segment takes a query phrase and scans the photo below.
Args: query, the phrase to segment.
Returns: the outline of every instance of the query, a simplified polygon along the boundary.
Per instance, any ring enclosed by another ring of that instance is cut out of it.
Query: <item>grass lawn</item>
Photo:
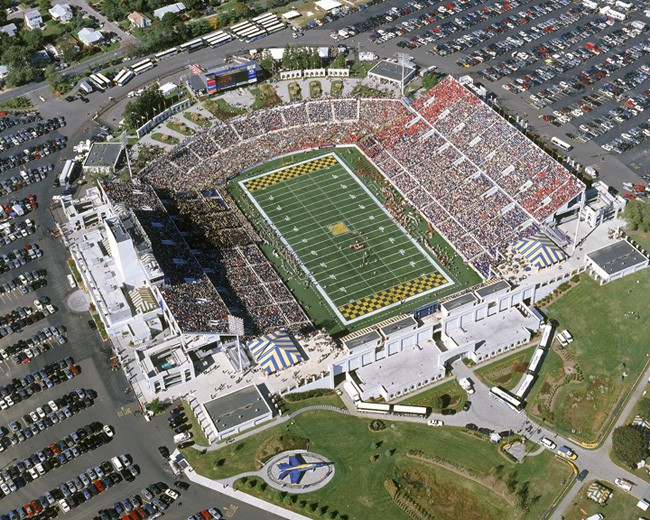
[[[641,510],[636,507],[638,499],[618,488],[612,483],[600,482],[614,492],[603,507],[599,505],[585,496],[587,489],[592,482],[585,483],[580,492],[563,514],[564,520],[582,520],[593,514],[601,513],[605,519],[628,520],[637,520],[642,516]]]
[[[183,117],[189,121],[202,128],[206,128],[210,127],[212,123],[201,114],[196,112],[190,111],[183,112]]]
[[[266,83],[261,83],[255,88],[251,88],[250,91],[254,96],[255,100],[251,106],[251,109],[255,110],[264,108],[268,108],[282,104],[282,101],[273,87]]]
[[[194,134],[194,130],[183,123],[180,123],[173,121],[166,124],[168,128],[184,135],[189,136]]]
[[[282,424],[219,450],[203,454],[191,449],[183,451],[189,463],[200,473],[212,478],[221,478],[256,469],[255,459],[261,448],[283,435],[296,439],[305,438],[309,440],[308,449],[323,455],[333,462],[336,470],[333,480],[323,489],[297,497],[309,504],[316,503],[351,519],[392,518],[409,518],[393,502],[384,487],[386,480],[394,480],[407,492],[421,484],[405,472],[406,468],[417,466],[423,470],[422,484],[432,489],[434,502],[426,507],[434,518],[479,520],[511,518],[540,519],[544,511],[560,492],[572,473],[570,469],[546,451],[520,465],[513,464],[500,455],[496,445],[464,433],[458,428],[432,428],[422,424],[385,421],[386,429],[373,433],[368,427],[371,420],[322,411],[302,413],[289,423]],[[515,503],[515,497],[509,494],[504,496],[479,483],[496,482],[501,490],[509,477],[515,479],[517,490],[526,483],[530,491],[530,510],[525,515]],[[428,457],[436,458],[443,464],[452,464],[461,471],[470,471],[475,481],[437,465],[415,461],[405,455],[410,450],[418,450]],[[251,491],[276,503],[281,503],[283,497],[276,491]],[[480,515],[467,513],[466,502],[480,505]],[[289,506],[310,516],[315,516],[308,506],[303,512],[299,505]],[[447,496],[453,496],[455,501],[445,500]],[[373,455],[378,455],[376,462],[370,460]]]
[[[152,139],[153,139],[162,143],[167,144],[177,144],[181,141],[179,139],[173,136],[159,132],[157,132],[152,134]]]
[[[536,347],[531,347],[521,351],[505,357],[476,370],[475,373],[484,382],[490,386],[501,386],[510,391],[518,385]]]
[[[364,85],[358,84],[352,91],[351,96],[354,97],[380,98],[384,98],[393,97],[390,93],[370,87]]]
[[[650,335],[650,314],[645,303],[650,287],[650,270],[647,269],[603,286],[599,285],[587,275],[582,275],[580,283],[553,303],[548,310],[548,318],[558,320],[561,329],[567,328],[576,340],[566,348],[566,361],[562,361],[556,351],[552,351],[545,361],[542,370],[529,399],[529,412],[544,418],[557,430],[586,442],[595,442],[619,413],[628,393],[647,363],[647,339]],[[544,410],[542,404],[555,391],[550,410]],[[569,375],[563,368],[568,362],[572,368]]]
[[[650,232],[632,231],[628,231],[627,233],[629,236],[636,244],[647,252],[650,252]]]
[[[27,98],[22,96],[18,96],[5,101],[0,102],[0,109],[5,110],[29,110],[33,109],[33,103]]]
[[[208,447],[210,444],[204,434],[203,431],[198,422],[198,420],[192,409],[187,401],[182,400],[183,409],[188,419],[188,421],[191,426],[191,430],[190,430],[193,435],[192,439],[196,445]]]
[[[301,397],[306,394],[291,394],[298,400],[292,401],[285,398],[280,401],[279,405],[283,414],[289,414],[295,411],[306,407],[318,405],[333,406],[344,409],[345,405],[338,395],[332,390],[327,394],[313,397],[300,398]]]
[[[367,75],[369,70],[376,64],[372,62],[357,62],[352,63],[350,67],[350,77],[357,78],[365,78]]]
[[[351,178],[349,173],[338,166],[345,182],[333,183],[331,178],[318,179],[322,205],[313,205],[314,195],[308,196],[312,203],[308,215],[297,206],[307,203],[307,197],[298,197],[293,188],[284,189],[285,182],[279,182],[260,190],[245,191],[239,183],[245,179],[331,153],[332,149],[301,153],[269,162],[250,170],[230,183],[229,189],[250,221],[273,242],[277,234],[269,226],[267,218],[273,219],[274,224],[322,286],[320,291],[312,284],[303,284],[304,272],[296,272],[291,262],[283,261],[284,247],[261,246],[264,252],[274,264],[293,292],[302,301],[309,316],[333,334],[357,329],[409,310],[478,282],[478,277],[438,234],[427,236],[427,224],[410,207],[405,208],[414,217],[408,231],[412,237],[424,236],[432,247],[448,251],[459,273],[451,276],[452,266],[445,267],[445,273],[455,283],[420,291],[399,305],[387,304],[388,297],[382,299],[382,304],[377,307],[378,300],[367,284],[361,284],[359,270],[365,273],[363,277],[379,291],[389,287],[386,277],[382,278],[381,272],[386,271],[388,263],[395,261],[393,256],[380,264],[372,263],[362,266],[363,250],[354,250],[348,246],[356,239],[367,244],[367,262],[372,262],[377,252],[393,245],[388,240],[378,240],[379,222],[385,221],[385,215],[358,183],[357,178],[381,204],[385,196],[380,191],[384,186],[380,176],[362,175]],[[337,150],[337,157],[352,170],[375,171],[356,148]],[[415,268],[423,276],[436,270],[433,264],[425,262],[425,255],[420,251],[410,261],[416,264],[408,267],[410,281]],[[394,241],[402,243],[404,252],[415,247],[402,231],[398,232],[390,219],[384,226],[385,233],[394,232]],[[340,248],[340,256],[328,260],[315,257],[312,252],[323,248],[323,240]],[[284,214],[278,220],[277,205],[269,198],[279,194],[278,187],[283,189],[284,210],[293,212],[294,221],[287,221]],[[336,205],[334,200],[340,196],[343,183],[347,191],[345,197],[355,194],[356,202]],[[395,280],[406,272],[400,263],[388,274]],[[295,187],[304,191],[303,183],[309,174],[290,179],[287,183],[298,181]],[[370,220],[359,220],[360,210],[375,218],[375,226],[369,225]],[[252,203],[251,195],[268,216],[262,216]],[[341,264],[345,259],[354,268],[343,270]],[[356,277],[355,283],[347,283],[346,278]],[[369,303],[362,310],[360,301]],[[369,300],[355,300],[354,297],[365,297]],[[320,240],[312,241],[318,231]],[[325,273],[330,267],[338,272]],[[317,211],[321,216],[321,220],[315,215]],[[341,222],[345,224],[342,228],[338,227]],[[354,233],[363,231],[363,236]]]
[[[443,403],[445,408],[459,411],[467,398],[467,394],[465,390],[461,388],[456,379],[453,379],[444,383],[435,386],[416,395],[411,396],[404,400],[398,403],[406,405],[425,406],[431,408],[434,413],[438,413],[442,411],[440,404]]]
[[[203,106],[212,114],[219,119],[224,120],[240,115],[246,112],[244,108],[235,107],[227,103],[222,97],[203,101]]]

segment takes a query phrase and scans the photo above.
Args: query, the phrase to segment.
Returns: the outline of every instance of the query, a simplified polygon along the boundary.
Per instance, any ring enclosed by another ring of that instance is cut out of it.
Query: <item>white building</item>
[[[216,290],[205,276],[201,279],[191,278],[200,271],[198,264],[192,265],[189,249],[165,212],[159,211],[152,215],[153,205],[163,206],[151,188],[139,190],[133,186],[120,183],[113,193],[103,187],[90,189],[87,196],[78,200],[63,198],[61,204],[67,222],[62,228],[62,235],[80,274],[88,294],[106,329],[119,362],[129,366],[131,381],[147,388],[150,396],[197,377],[195,366],[198,360],[217,351],[233,339],[225,319],[219,321],[217,317],[227,315],[227,309]],[[158,263],[159,248],[168,246],[157,242],[156,229],[170,230],[163,242],[173,243],[173,253],[161,255],[165,269]],[[169,266],[174,266],[187,278],[170,277]],[[147,209],[129,207],[129,202],[138,203],[148,198],[151,205],[142,202]],[[186,298],[194,292],[198,295],[193,301]],[[195,318],[200,314],[207,315],[201,321]]]
[[[0,31],[1,31],[11,37],[15,36],[17,32],[17,28],[15,24],[14,23],[10,23],[1,27],[0,26]]]
[[[647,257],[631,244],[625,240],[621,240],[612,244],[587,254],[585,257],[585,262],[588,272],[598,281],[602,284],[608,283],[647,267],[649,262]]]
[[[177,14],[186,10],[185,5],[181,2],[176,2],[178,3],[171,4],[154,10],[154,16],[159,19],[161,19],[166,15],[164,14],[173,13]]]
[[[94,45],[99,42],[104,38],[102,33],[91,28],[84,28],[79,31],[78,36],[79,40],[85,45],[89,46]]]
[[[66,3],[62,4],[55,4],[52,8],[48,9],[52,19],[57,20],[63,23],[66,23],[72,20],[73,16],[72,10],[69,4]]]
[[[137,28],[143,28],[151,26],[152,20],[138,12],[132,12],[127,17],[131,23],[131,26]]]
[[[38,10],[34,9],[30,10],[24,12],[24,18],[26,26],[30,29],[40,29],[43,25],[43,21],[41,16]]]

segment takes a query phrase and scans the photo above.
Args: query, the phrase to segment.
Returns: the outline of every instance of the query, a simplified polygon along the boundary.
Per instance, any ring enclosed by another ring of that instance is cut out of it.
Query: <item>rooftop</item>
[[[476,295],[483,299],[491,295],[501,291],[510,289],[510,285],[506,280],[501,280],[481,288],[475,291]]]
[[[624,240],[620,241],[587,254],[587,257],[591,259],[594,263],[608,274],[612,275],[625,270],[632,266],[645,262],[648,259],[629,243]]]
[[[205,403],[204,405],[216,428],[220,432],[232,429],[240,425],[271,413],[271,410],[256,385],[252,385]]]
[[[94,143],[91,148],[87,157],[83,165],[85,167],[115,167],[122,152],[122,145],[119,143]]]
[[[369,71],[369,73],[381,76],[393,81],[401,81],[402,77],[406,77],[415,70],[413,66],[411,66],[406,63],[396,63],[386,60],[382,60]]]
[[[475,296],[471,293],[466,293],[450,300],[442,303],[441,306],[445,308],[446,310],[450,311],[460,307],[469,303],[472,303],[477,301]]]

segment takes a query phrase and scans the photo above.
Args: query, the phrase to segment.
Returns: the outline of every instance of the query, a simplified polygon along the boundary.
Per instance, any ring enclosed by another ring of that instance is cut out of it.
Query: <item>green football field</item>
[[[424,249],[409,237],[368,190],[344,164],[334,152],[268,172],[238,182],[243,190],[284,243],[324,299],[344,323],[352,323],[453,284],[450,277],[438,266]]]

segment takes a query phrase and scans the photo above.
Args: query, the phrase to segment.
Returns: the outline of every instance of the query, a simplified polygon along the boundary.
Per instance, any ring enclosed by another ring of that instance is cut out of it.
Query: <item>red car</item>
[[[76,376],[80,374],[80,371],[77,365],[73,365],[69,367],[69,368],[72,374]]]
[[[98,491],[98,492],[102,493],[105,489],[105,487],[103,483],[99,480],[95,480],[93,483],[93,484]]]
[[[39,501],[37,500],[32,500],[30,503],[31,508],[33,509],[35,513],[40,513],[43,509]]]

